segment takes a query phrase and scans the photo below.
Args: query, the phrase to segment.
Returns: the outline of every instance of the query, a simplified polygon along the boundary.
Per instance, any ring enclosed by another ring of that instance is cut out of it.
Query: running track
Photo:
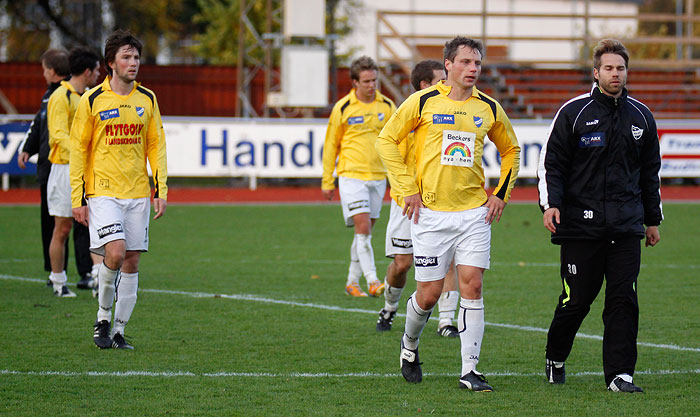
[[[261,187],[256,190],[252,190],[245,188],[181,188],[169,188],[168,203],[196,204],[247,203],[294,203],[325,202],[319,187]],[[700,186],[667,186],[661,188],[662,202],[700,202]],[[24,189],[19,188],[6,191],[0,191],[0,205],[40,204],[39,188]],[[537,188],[533,186],[516,187],[513,191],[511,201],[537,204]],[[384,200],[389,201],[388,192]],[[338,200],[336,191],[334,200]]]

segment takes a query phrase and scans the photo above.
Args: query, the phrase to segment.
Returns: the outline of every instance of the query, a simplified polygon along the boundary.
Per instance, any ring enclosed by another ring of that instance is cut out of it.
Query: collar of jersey
[[[68,80],[62,80],[64,81],[60,81],[60,85],[64,86],[67,89],[72,93],[79,94],[70,83]]]
[[[443,79],[436,84],[436,88],[439,92],[447,97],[450,92],[452,88],[451,86],[448,86],[444,84]],[[478,90],[475,85],[472,89],[471,97],[477,97],[478,99],[479,94],[479,90]],[[463,101],[458,101],[450,99],[451,100],[457,102],[461,102]]]
[[[373,103],[367,103],[360,101],[357,97],[356,93],[356,89],[352,88],[349,95],[350,95],[350,104],[354,104],[358,103],[366,105],[369,105]],[[374,101],[383,101],[384,97],[378,90],[375,93],[375,97]]]
[[[102,86],[103,91],[107,91],[114,92],[111,88],[110,82],[112,78],[110,75],[107,75],[101,86]],[[118,95],[120,94],[114,93],[114,94],[120,97],[130,97],[136,90],[139,85],[140,87],[140,83],[135,81],[133,87],[131,91],[128,95],[124,96]]]

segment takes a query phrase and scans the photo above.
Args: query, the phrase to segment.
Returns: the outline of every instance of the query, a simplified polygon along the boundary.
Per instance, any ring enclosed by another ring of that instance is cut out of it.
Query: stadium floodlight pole
[[[240,0],[240,12],[238,36],[237,65],[237,81],[235,109],[235,117],[241,117],[241,109],[243,101],[243,96],[245,93],[243,92],[244,66],[245,40],[245,31],[244,18],[246,11],[246,0]]]

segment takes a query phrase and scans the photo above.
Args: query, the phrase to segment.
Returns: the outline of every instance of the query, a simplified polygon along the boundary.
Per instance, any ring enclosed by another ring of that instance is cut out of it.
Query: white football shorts
[[[391,202],[389,219],[387,225],[386,231],[385,252],[385,256],[392,258],[397,254],[413,254],[413,246],[411,236],[411,222],[408,217],[402,214],[403,208],[398,205],[392,198]]]
[[[378,219],[381,211],[382,202],[386,189],[386,179],[367,181],[341,176],[338,179],[339,194],[341,202],[343,216],[346,226],[350,227],[355,225],[352,216],[362,213],[370,213],[370,219]]]
[[[47,184],[47,202],[49,214],[53,216],[69,218],[73,217],[72,211],[71,192],[69,169],[69,164],[52,164]]]
[[[444,278],[454,257],[455,265],[465,265],[488,269],[490,265],[490,250],[491,228],[489,224],[485,223],[485,217],[488,211],[486,207],[482,206],[473,209],[457,212],[434,211],[427,208],[420,208],[418,224],[411,224],[411,234],[414,250],[415,279],[422,282],[438,280]]]
[[[88,199],[90,243],[90,250],[100,255],[105,255],[104,245],[114,240],[125,240],[127,251],[147,251],[149,242],[148,235],[150,204],[150,198],[128,199],[122,199],[101,196]]]

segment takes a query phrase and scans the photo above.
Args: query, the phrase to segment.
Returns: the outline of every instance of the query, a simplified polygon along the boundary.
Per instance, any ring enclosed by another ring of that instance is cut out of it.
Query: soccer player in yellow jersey
[[[124,338],[124,330],[137,301],[139,254],[148,250],[148,233],[151,190],[145,161],[150,164],[155,186],[153,201],[156,220],[164,214],[167,206],[167,178],[166,149],[161,117],[155,94],[135,81],[139,69],[142,43],[127,31],[117,30],[106,39],[104,56],[109,75],[101,85],[89,91],[81,98],[71,131],[71,153],[70,166],[73,214],[76,220],[90,227],[91,251],[105,255],[103,264],[98,273],[99,287],[98,299],[99,303],[93,338],[99,348],[134,349]],[[117,297],[114,315],[114,328],[109,331],[115,292]]]
[[[385,306],[379,313],[379,318],[376,325],[377,331],[389,331],[393,322],[401,295],[406,282],[407,274],[413,262],[413,247],[410,234],[410,220],[402,214],[403,206],[403,199],[397,194],[397,188],[392,187],[391,192],[392,199],[389,219],[386,232],[385,253],[387,257],[393,258],[387,269],[385,280]],[[451,266],[446,276],[443,292],[438,301],[439,315],[438,334],[445,337],[458,337],[458,330],[452,323],[458,304],[459,298],[454,267]],[[443,63],[430,59],[419,62],[411,72],[411,83],[416,91],[427,88],[446,78],[444,67]],[[399,144],[399,149],[402,156],[409,169],[415,172],[415,154],[413,132]]]
[[[401,341],[401,373],[408,382],[421,382],[422,374],[418,352],[419,337],[442,291],[444,278],[452,259],[457,266],[461,299],[458,323],[461,345],[462,368],[459,386],[476,391],[493,391],[484,376],[476,370],[484,332],[484,305],[482,295],[483,274],[490,264],[490,228],[493,221],[499,221],[518,174],[520,149],[511,124],[500,104],[474,87],[481,72],[483,45],[480,41],[462,37],[457,37],[445,44],[444,55],[447,80],[412,95],[400,106],[379,135],[377,148],[387,168],[391,181],[404,198],[404,213],[412,220],[411,231],[416,271],[417,291],[408,299],[405,332]],[[501,177],[493,194],[487,196],[482,160],[485,135],[496,145],[501,157]],[[411,131],[415,131],[415,174],[409,170],[399,151],[399,145]]]
[[[386,171],[375,149],[375,144],[378,133],[395,110],[394,103],[377,91],[378,68],[371,58],[364,56],[353,61],[350,68],[353,90],[335,104],[330,116],[323,151],[322,193],[328,200],[332,199],[335,187],[333,176],[334,169],[338,176],[338,184],[343,216],[347,227],[354,227],[355,234],[351,247],[351,260],[345,289],[347,294],[357,297],[367,297],[366,293],[360,289],[359,280],[363,274],[369,287],[368,291],[371,296],[380,296],[384,290],[384,284],[377,278],[373,250],[371,244],[371,229],[379,215],[386,188]]]
[[[66,242],[73,226],[73,214],[71,208],[71,194],[68,163],[70,150],[69,138],[71,125],[81,96],[87,88],[95,86],[99,72],[99,58],[95,53],[83,48],[76,48],[69,53],[71,77],[68,81],[61,81],[59,86],[50,96],[47,108],[47,123],[49,138],[49,159],[52,164],[47,185],[47,201],[49,214],[54,216],[54,228],[49,247],[51,270],[49,278],[53,285],[54,296],[62,297],[76,297],[74,293],[66,286],[67,279],[66,270]]]

